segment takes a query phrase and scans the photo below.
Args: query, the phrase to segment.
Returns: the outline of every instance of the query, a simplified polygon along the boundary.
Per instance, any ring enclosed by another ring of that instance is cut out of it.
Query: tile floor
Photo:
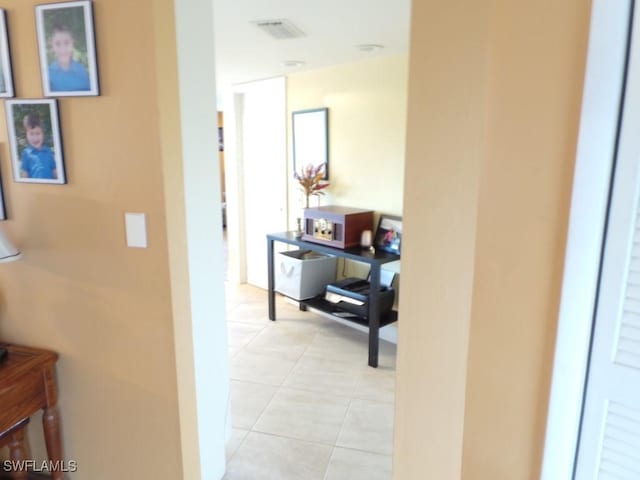
[[[281,297],[277,297],[277,322],[268,321],[266,291],[245,285],[227,287],[229,351],[231,362],[231,404],[233,431],[227,450],[227,480],[391,480],[391,466],[395,373],[395,345],[381,340],[379,368],[374,369],[367,366],[367,334],[311,312],[302,312]]]

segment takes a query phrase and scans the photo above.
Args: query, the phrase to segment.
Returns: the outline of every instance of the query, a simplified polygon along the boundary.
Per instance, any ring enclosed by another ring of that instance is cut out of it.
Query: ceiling
[[[214,0],[216,64],[218,90],[224,90],[230,85],[334,65],[368,59],[377,56],[401,54],[408,51],[411,0]],[[300,38],[274,39],[251,22],[270,19],[288,19],[306,35]],[[381,51],[363,52],[356,47],[363,44],[376,44],[385,46]],[[304,61],[304,65],[293,67],[283,66],[283,61]]]

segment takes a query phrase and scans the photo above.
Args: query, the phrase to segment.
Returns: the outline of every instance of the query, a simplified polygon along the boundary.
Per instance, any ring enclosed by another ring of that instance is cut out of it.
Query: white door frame
[[[209,0],[176,0],[157,2],[152,11],[156,40],[158,87],[157,93],[159,142],[162,152],[164,191],[172,312],[174,349],[166,352],[168,356],[175,355],[180,442],[183,479],[221,479],[225,471],[225,448],[228,423],[229,367],[225,313],[223,240],[220,201],[220,168],[217,156],[217,137],[212,133],[216,120],[214,24],[213,3]],[[170,367],[166,373],[169,379],[173,374]],[[159,358],[159,364],[169,361]]]
[[[628,35],[633,0],[593,0],[580,129],[578,142],[561,299],[542,474],[542,480],[561,480],[573,478],[574,462],[579,432],[594,313],[613,163],[617,139],[627,53]]]

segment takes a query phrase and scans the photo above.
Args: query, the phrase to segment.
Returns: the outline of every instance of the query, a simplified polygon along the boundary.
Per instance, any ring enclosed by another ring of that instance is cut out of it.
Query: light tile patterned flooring
[[[266,291],[245,285],[227,287],[227,311],[231,376],[231,405],[233,433],[227,448],[227,480],[391,480],[391,467],[395,374],[395,345],[381,340],[379,368],[367,367],[368,335],[311,312],[303,312],[277,295],[277,322],[268,321]]]

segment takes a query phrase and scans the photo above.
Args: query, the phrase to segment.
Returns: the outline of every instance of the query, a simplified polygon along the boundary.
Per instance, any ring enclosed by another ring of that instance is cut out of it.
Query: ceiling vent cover
[[[305,36],[304,32],[303,32],[290,21],[286,19],[272,19],[270,20],[264,20],[252,22],[259,28],[272,37],[276,39],[283,39],[296,38]]]

